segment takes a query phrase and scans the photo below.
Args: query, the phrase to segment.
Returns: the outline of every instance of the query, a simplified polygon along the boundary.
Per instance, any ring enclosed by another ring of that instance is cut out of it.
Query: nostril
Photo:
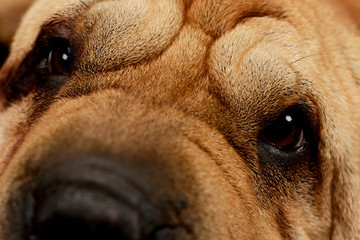
[[[104,239],[113,240],[118,239],[133,240],[142,239],[144,224],[139,213],[127,204],[122,202],[103,192],[88,188],[73,186],[61,186],[56,189],[52,189],[50,193],[42,193],[36,197],[42,200],[37,202],[33,218],[31,240],[46,240],[50,239],[57,240],[63,240],[88,239],[86,240]]]

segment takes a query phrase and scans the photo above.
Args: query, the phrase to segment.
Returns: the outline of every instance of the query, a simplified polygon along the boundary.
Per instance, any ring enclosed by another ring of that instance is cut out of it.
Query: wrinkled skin
[[[147,1],[143,0],[58,0],[37,0],[25,15],[12,43],[10,54],[0,73],[0,240],[38,239],[321,239],[360,239],[360,234],[360,86],[360,39],[357,3],[319,0],[268,0],[264,1],[172,0]],[[295,120],[289,135],[281,121],[282,116]]]

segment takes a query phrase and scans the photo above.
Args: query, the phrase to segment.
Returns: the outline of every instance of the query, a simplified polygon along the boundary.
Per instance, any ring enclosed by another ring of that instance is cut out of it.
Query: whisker
[[[291,65],[297,62],[307,58],[310,57],[315,56],[320,54],[310,54],[312,55],[308,55],[300,58],[290,63],[290,65]]]

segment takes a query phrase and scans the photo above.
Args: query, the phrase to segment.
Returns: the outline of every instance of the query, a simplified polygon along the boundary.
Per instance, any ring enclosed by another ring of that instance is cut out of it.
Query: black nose
[[[77,186],[60,186],[56,189],[52,189],[52,193],[46,195],[42,194],[38,195],[38,203],[35,215],[33,220],[32,239],[57,239],[72,239],[127,239],[132,240],[139,239],[143,239],[147,226],[143,220],[141,214],[127,203],[123,203],[109,194],[98,190],[90,189],[93,187],[85,188],[80,188]]]
[[[24,206],[27,217],[25,221],[24,233],[25,239],[36,240],[77,240],[81,239],[92,240],[98,239],[115,240],[123,239],[127,240],[154,239],[189,239],[188,233],[178,215],[186,206],[186,198],[180,194],[172,194],[166,188],[162,189],[161,184],[155,182],[156,177],[150,176],[137,168],[126,166],[119,162],[101,157],[88,156],[49,167],[32,183],[33,187],[25,194],[26,202]]]

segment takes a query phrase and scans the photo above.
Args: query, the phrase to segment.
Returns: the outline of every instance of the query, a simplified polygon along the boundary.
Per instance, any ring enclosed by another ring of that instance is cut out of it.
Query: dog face
[[[219,1],[215,0],[195,1],[161,0],[155,1],[38,0],[26,15],[14,39],[10,56],[0,72],[1,89],[0,140],[0,239],[260,239],[354,239],[360,237],[360,174],[359,170],[360,114],[360,39],[355,25],[331,5],[321,1]]]

